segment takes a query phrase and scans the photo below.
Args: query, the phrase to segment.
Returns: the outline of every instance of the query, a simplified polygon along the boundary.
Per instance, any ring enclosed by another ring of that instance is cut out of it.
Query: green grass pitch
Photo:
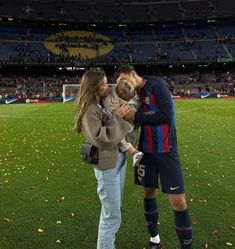
[[[100,205],[96,192],[96,183],[92,167],[83,163],[79,154],[79,147],[84,138],[75,134],[72,130],[74,114],[73,104],[51,103],[47,104],[36,104],[0,105],[0,249],[95,249],[96,244]],[[175,101],[177,121],[178,142],[186,183],[188,206],[193,224],[194,249],[204,249],[207,242],[209,249],[235,248],[235,120],[235,100],[204,99],[202,100],[185,100]],[[116,240],[117,249],[142,249],[148,244],[148,236],[143,213],[142,188],[133,184],[133,171],[129,156],[124,202],[122,208],[122,224]],[[173,215],[170,209],[166,196],[159,191],[158,197],[159,215],[159,231],[163,243],[167,249],[179,249],[178,242],[174,229]]]

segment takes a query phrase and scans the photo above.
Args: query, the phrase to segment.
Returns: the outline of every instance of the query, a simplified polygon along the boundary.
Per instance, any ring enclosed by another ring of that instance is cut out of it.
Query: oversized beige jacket
[[[88,107],[85,113],[82,118],[81,130],[84,135],[89,142],[97,147],[99,152],[99,163],[92,166],[98,169],[102,169],[115,168],[116,163],[119,150],[118,145],[123,138],[130,131],[130,127],[128,122],[119,117],[114,114],[111,117],[103,112],[101,107],[94,102],[92,102]]]
[[[124,152],[128,150],[128,149],[131,145],[136,146],[138,133],[138,129],[133,122],[129,122],[131,129],[129,133],[122,139],[119,145],[119,149]],[[117,96],[115,88],[110,95],[105,98],[103,102],[105,107],[111,111],[112,112],[120,106],[123,102],[123,100]],[[139,107],[139,100],[137,94],[135,97],[131,99],[128,103],[131,108],[136,112]]]

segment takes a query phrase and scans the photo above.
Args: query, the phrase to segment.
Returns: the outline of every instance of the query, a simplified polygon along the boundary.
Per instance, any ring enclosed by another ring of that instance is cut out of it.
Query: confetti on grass
[[[45,217],[43,216],[39,218],[39,221],[43,222],[45,219]]]
[[[9,218],[4,218],[4,220],[5,220],[9,223],[7,224],[12,224],[14,221],[15,220],[11,217]]]
[[[214,235],[218,234],[218,230],[214,230],[212,233],[212,235]]]

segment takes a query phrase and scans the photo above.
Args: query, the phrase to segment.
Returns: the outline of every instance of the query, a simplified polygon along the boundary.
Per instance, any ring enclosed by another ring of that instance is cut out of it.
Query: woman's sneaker
[[[133,167],[136,167],[138,165],[144,154],[143,152],[138,152],[134,154],[133,157]]]

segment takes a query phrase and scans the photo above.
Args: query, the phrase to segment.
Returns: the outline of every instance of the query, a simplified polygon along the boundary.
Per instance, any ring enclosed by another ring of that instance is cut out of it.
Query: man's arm
[[[125,120],[132,121],[133,121],[138,124],[154,124],[158,125],[159,124],[170,123],[171,117],[171,111],[172,105],[171,103],[167,103],[159,107],[160,111],[159,111],[156,113],[144,113],[143,111],[139,111],[135,112],[134,110],[129,110],[128,114],[125,115]]]
[[[163,105],[159,106],[159,111],[155,113],[145,113],[142,111],[137,111],[135,114],[134,122],[136,123],[145,124],[154,124],[156,125],[161,124],[170,123],[171,117],[171,111],[172,105],[171,103],[167,103],[165,104],[161,104]]]
[[[172,109],[172,100],[171,95],[169,91],[166,86],[166,84],[163,80],[159,78],[158,80],[161,81],[153,87],[153,94],[158,106],[158,111],[154,113],[141,111],[134,112],[130,110],[126,116],[125,114],[125,119],[130,121],[134,121],[135,123],[144,124],[153,124],[157,125],[161,124],[170,123],[171,119]]]

